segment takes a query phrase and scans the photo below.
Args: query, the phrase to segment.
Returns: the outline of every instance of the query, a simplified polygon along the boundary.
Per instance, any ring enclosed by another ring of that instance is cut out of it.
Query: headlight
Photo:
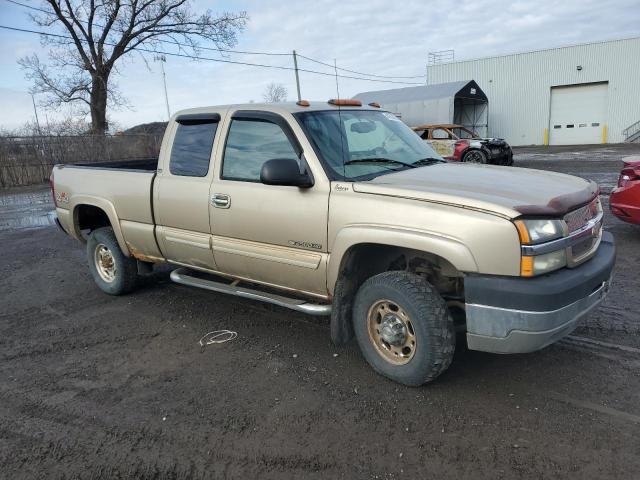
[[[560,220],[529,219],[531,220],[516,220],[515,224],[519,234],[521,243],[524,244],[534,244],[541,243],[559,238],[564,235],[563,222]]]
[[[520,239],[521,245],[535,245],[555,240],[564,236],[564,232],[563,221],[559,220],[543,219],[530,219],[526,220],[516,220],[515,223]],[[529,277],[538,275],[553,271],[563,267],[567,265],[566,250],[563,248],[556,251],[539,255],[528,256],[523,254],[521,257],[521,275]]]

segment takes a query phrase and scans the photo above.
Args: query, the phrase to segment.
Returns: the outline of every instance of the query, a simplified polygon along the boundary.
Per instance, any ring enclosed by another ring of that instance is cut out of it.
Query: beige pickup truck
[[[613,236],[602,230],[602,210],[596,184],[579,178],[541,171],[484,165],[447,163],[393,114],[352,100],[332,100],[328,102],[236,105],[193,109],[177,113],[169,122],[157,161],[54,166],[51,181],[59,226],[70,236],[86,243],[89,267],[98,287],[113,296],[133,291],[138,278],[160,262],[175,265],[170,278],[177,283],[269,302],[309,314],[330,315],[331,339],[341,345],[355,336],[365,358],[378,373],[407,385],[421,385],[434,379],[450,366],[458,337],[471,349],[499,353],[522,353],[540,349],[573,331],[579,319],[601,301],[607,291],[615,259]]]

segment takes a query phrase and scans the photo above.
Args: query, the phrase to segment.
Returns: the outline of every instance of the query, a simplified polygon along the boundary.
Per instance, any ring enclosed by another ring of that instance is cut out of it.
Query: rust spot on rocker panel
[[[156,263],[161,263],[166,260],[163,258],[145,254],[134,246],[129,242],[125,242],[128,248],[131,255],[138,260],[145,262]]]

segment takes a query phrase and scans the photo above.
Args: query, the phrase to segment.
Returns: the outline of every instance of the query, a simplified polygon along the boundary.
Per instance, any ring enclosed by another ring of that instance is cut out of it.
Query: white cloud
[[[427,52],[453,48],[457,59],[475,58],[639,34],[640,14],[636,0],[621,0],[610,2],[587,0],[521,2],[477,0],[442,1],[428,2],[417,0],[394,2],[375,0],[362,1],[312,0],[289,2],[270,0],[244,0],[216,6],[212,10],[247,10],[251,19],[245,32],[240,35],[238,49],[258,51],[289,52],[295,48],[301,54],[331,63],[335,57],[339,66],[380,75],[419,75],[424,74]],[[173,110],[185,107],[261,100],[265,85],[272,81],[284,83],[291,99],[295,97],[294,72],[208,62],[195,62],[168,56],[166,67],[170,103]],[[159,65],[150,62],[150,69],[136,56],[120,68],[119,86],[135,109],[111,112],[111,117],[124,126],[164,119],[166,115]],[[37,38],[23,34],[0,32],[0,86],[25,92],[29,87],[15,62],[18,57],[40,49]],[[335,78],[301,73],[303,98],[322,100],[336,95]],[[25,122],[31,115],[30,96],[12,98],[13,109],[0,108],[0,125]],[[340,96],[351,96],[361,91],[395,87],[391,84],[340,79]],[[292,57],[270,57],[254,55],[231,55],[227,59],[292,67]],[[332,69],[300,59],[300,68],[332,73]],[[198,1],[193,9],[210,8],[211,2]],[[8,97],[0,90],[3,108]],[[216,56],[215,52],[202,52],[206,56]],[[19,7],[13,7],[13,20]]]

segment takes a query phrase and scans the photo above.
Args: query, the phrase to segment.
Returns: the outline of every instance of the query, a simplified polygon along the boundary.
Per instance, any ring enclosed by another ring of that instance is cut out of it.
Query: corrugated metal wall
[[[424,100],[417,100],[399,103],[384,102],[381,107],[399,116],[403,122],[410,126],[415,126],[430,123],[453,123],[454,107],[453,97],[447,98]]]
[[[640,119],[640,38],[635,38],[551,49],[547,50],[444,64],[428,67],[428,84],[474,79],[489,98],[489,135],[504,138],[513,145],[544,144],[544,129],[549,127],[550,93],[553,86],[580,84],[606,81],[609,85],[609,94],[607,120],[607,139],[610,144],[624,141],[622,130]],[[576,70],[579,64],[583,70]]]

